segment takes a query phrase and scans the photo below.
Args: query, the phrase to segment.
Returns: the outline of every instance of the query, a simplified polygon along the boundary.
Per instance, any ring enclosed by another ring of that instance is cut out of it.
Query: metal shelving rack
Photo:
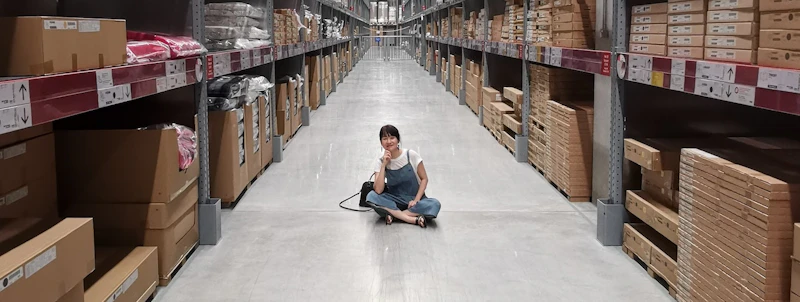
[[[338,2],[323,0],[310,0],[312,10],[323,13],[324,17],[335,17],[348,23],[350,37],[242,50],[213,51],[203,55],[168,61],[126,65],[99,69],[40,76],[4,79],[0,80],[0,89],[25,87],[29,97],[17,100],[8,100],[0,105],[0,135],[88,113],[95,117],[120,112],[108,110],[146,98],[162,103],[165,98],[184,100],[188,107],[177,106],[182,122],[196,116],[199,151],[199,203],[201,207],[213,205],[209,182],[209,148],[207,98],[206,84],[208,79],[235,73],[261,74],[275,83],[276,63],[294,58],[300,61],[298,73],[302,70],[305,54],[324,51],[341,53],[346,47],[359,43],[353,36],[353,28],[367,25],[368,8],[366,1],[350,0],[347,7]],[[77,0],[61,1],[57,5],[43,0],[36,0],[31,3],[0,1],[3,16],[43,15],[50,16],[70,16],[126,19],[130,30],[154,31],[169,34],[190,36],[200,42],[204,42],[204,6],[206,2],[227,2],[216,0],[186,0],[165,4],[157,0],[135,1],[117,1]],[[216,216],[200,217],[200,232],[220,232],[219,207],[216,203]],[[265,8],[267,28],[272,33],[273,0],[247,0],[248,4]],[[98,93],[107,89],[117,89],[128,92],[124,98],[104,101]],[[286,0],[281,4],[294,7],[302,14],[302,1]],[[97,78],[101,74],[111,76],[111,86],[99,85]],[[175,14],[173,9],[188,9],[189,18],[184,19]],[[275,162],[282,160],[282,148],[276,148]],[[364,54],[351,52],[354,64]],[[273,107],[270,111],[274,122],[275,102],[271,102]],[[153,13],[152,7],[162,8],[162,12]],[[279,144],[281,139],[272,139],[273,143]],[[304,125],[309,125],[307,115]],[[324,93],[320,93],[324,105]],[[341,80],[346,73],[338,75]],[[192,102],[190,110],[187,103]],[[104,116],[108,120],[114,117]]]

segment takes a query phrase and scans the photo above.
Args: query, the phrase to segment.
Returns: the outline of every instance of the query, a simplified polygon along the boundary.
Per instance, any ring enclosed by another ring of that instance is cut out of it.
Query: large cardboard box
[[[64,295],[55,302],[85,302],[84,293],[85,295],[84,289],[84,283],[82,280]]]
[[[276,126],[277,131],[276,135],[281,136],[284,144],[288,142],[292,132],[291,128],[292,114],[291,109],[293,105],[291,90],[288,83],[282,83],[277,85],[276,94],[277,94],[276,105],[277,110],[276,113]]]
[[[155,290],[158,284],[158,268],[157,247],[97,247],[96,252],[96,270],[85,279],[86,289],[84,296],[86,302],[105,302],[109,301],[120,302],[138,302],[145,301]]]
[[[8,146],[14,144],[53,132],[52,122],[44,124],[27,128],[4,134],[0,135],[0,149]]]
[[[277,100],[276,105],[276,110],[283,111],[289,111],[292,105],[292,101],[290,95],[290,89],[288,81],[287,83],[280,83],[276,85],[275,84]]]
[[[157,247],[159,278],[168,280],[171,272],[177,267],[181,260],[198,243],[197,205],[193,204],[190,209],[176,218],[174,222],[165,228],[161,229],[144,228],[142,222],[129,219],[113,219],[122,216],[115,212],[99,212],[95,214],[97,220],[103,220],[104,224],[95,228],[95,237],[98,244],[105,246],[146,246]]]
[[[260,122],[261,124],[260,104],[257,99],[255,102],[249,104],[245,104],[244,108],[245,112],[245,160],[247,167],[248,175],[247,182],[251,181],[259,175],[263,167],[262,162],[262,150],[263,146],[261,136],[262,135]]]
[[[0,293],[0,301],[56,301],[66,294],[95,269],[94,248],[94,241],[92,219],[84,218],[67,218],[40,234],[0,256],[0,274],[2,281],[3,289]],[[0,246],[0,251],[8,248]]]
[[[292,100],[291,115],[291,137],[295,134],[301,125],[301,118],[302,94],[302,87],[300,87],[301,83],[297,79],[290,81],[290,99]]]
[[[321,72],[322,72],[320,63],[319,56],[310,56],[305,58],[307,68],[308,68],[307,76],[310,82],[318,82],[322,79]]]
[[[33,16],[26,17],[0,18],[0,39],[8,46],[0,48],[0,74],[6,76],[40,75],[91,69],[124,64],[126,60],[126,45],[127,41],[125,20]]]
[[[187,169],[180,170],[178,160],[177,132],[173,129],[145,130],[125,130],[79,130],[61,131],[56,133],[58,186],[59,199],[72,202],[99,203],[167,203],[179,195],[197,179],[199,171],[199,160],[195,159]],[[209,119],[214,114],[209,113]]]
[[[321,99],[320,98],[320,82],[311,82],[309,89],[309,105],[311,110],[316,110],[319,108]]]
[[[778,67],[800,69],[800,52],[796,51],[783,50],[766,48],[759,48],[757,61],[759,65],[763,66]]]
[[[242,157],[246,152],[244,136],[245,126],[243,120],[245,115],[243,108],[227,111],[212,111],[208,113],[209,123],[209,151],[210,189],[211,197],[221,198],[223,202],[234,202],[249,182],[248,173],[247,156],[242,162]]]
[[[771,29],[762,29],[760,32],[758,47],[771,48],[800,51],[800,42],[797,40],[800,39],[800,30]]]
[[[0,218],[33,217],[55,217],[57,214],[55,142],[54,135],[51,133],[25,141],[0,148],[0,177]]]
[[[259,125],[262,133],[261,137],[262,141],[261,160],[262,169],[271,163],[273,159],[273,132],[275,127],[271,112],[271,97],[263,96],[259,98],[259,104],[261,108],[261,117],[262,121]]]

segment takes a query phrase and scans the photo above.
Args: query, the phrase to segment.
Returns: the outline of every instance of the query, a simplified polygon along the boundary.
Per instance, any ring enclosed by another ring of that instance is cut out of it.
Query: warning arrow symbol
[[[730,97],[732,93],[731,92],[730,87],[732,86],[728,86],[728,89],[726,93],[727,96]]]
[[[30,119],[30,116],[28,116],[26,108],[23,108],[23,116],[21,118],[21,122],[22,120],[23,124],[27,124],[29,119]]]
[[[729,67],[728,72],[727,70],[729,80],[732,79],[733,73],[732,68]]]
[[[28,90],[24,83],[22,83],[19,89],[19,91],[22,95],[22,99],[24,102],[25,98],[25,95]]]

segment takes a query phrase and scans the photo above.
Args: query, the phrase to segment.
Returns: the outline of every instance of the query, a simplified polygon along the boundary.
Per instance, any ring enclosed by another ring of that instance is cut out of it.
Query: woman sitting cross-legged
[[[399,148],[400,140],[399,130],[391,125],[382,126],[379,134],[384,153],[376,164],[374,190],[369,193],[366,199],[380,216],[385,218],[387,224],[391,224],[395,217],[407,223],[418,225],[423,228],[427,226],[426,219],[435,219],[441,208],[439,200],[425,196],[425,192],[428,182],[428,178],[421,158],[418,153],[412,150]]]

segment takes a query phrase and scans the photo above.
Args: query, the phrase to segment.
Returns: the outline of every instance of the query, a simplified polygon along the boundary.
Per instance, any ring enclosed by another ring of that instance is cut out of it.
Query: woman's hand
[[[419,201],[418,199],[413,199],[415,200],[410,201],[408,207],[409,208],[411,208],[415,206]]]
[[[383,166],[385,167],[390,163],[391,159],[391,152],[387,150],[385,150],[383,157]]]

